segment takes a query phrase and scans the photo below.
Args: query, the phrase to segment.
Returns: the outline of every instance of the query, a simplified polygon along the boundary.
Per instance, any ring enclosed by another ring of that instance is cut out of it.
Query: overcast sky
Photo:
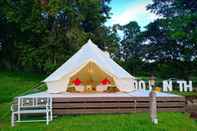
[[[157,18],[157,16],[149,11],[146,10],[146,5],[152,3],[152,0],[112,0],[110,5],[112,9],[111,10],[112,16],[111,14],[111,19],[107,21],[106,25],[111,26],[114,24],[118,24],[122,25],[126,24],[131,21],[137,21],[138,23],[142,28]]]

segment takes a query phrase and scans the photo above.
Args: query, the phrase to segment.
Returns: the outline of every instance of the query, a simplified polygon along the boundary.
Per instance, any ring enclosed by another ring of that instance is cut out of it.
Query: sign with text
[[[173,91],[174,88],[177,87],[179,88],[177,89],[181,92],[191,92],[193,91],[192,82],[193,81],[177,80],[177,81],[173,83],[173,81],[171,80],[166,80],[162,81],[162,91],[166,92],[170,92]],[[140,90],[144,90],[149,89],[147,90],[152,90],[152,89],[154,85],[152,85],[150,80],[149,80],[147,85],[146,82],[142,80],[135,80],[134,82],[133,80],[133,85],[135,89]],[[176,86],[175,85],[176,83]]]

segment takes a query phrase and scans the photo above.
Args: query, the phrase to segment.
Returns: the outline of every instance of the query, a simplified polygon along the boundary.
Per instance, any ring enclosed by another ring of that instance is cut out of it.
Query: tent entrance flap
[[[91,61],[87,63],[82,69],[75,73],[71,76],[69,81],[69,85],[74,83],[73,82],[74,80],[79,79],[81,80],[81,84],[85,85],[89,85],[96,86],[100,84],[101,80],[105,79],[106,77],[109,81],[110,79],[111,84],[115,84],[113,77],[109,75],[109,74],[104,71],[98,66],[93,62]]]

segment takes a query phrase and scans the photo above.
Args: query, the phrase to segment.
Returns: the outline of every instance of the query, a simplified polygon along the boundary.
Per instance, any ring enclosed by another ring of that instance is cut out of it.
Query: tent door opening
[[[67,87],[72,87],[73,89],[74,90],[78,92],[102,92],[107,91],[108,87],[112,85],[115,86],[114,78],[103,70],[95,63],[91,61],[90,61],[81,69],[77,72],[74,73],[70,78],[69,82],[69,86]]]

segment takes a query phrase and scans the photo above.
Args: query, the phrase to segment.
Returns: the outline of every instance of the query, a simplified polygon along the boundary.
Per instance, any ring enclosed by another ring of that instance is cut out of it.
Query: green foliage
[[[196,35],[197,29],[197,20],[196,22],[197,16],[197,3],[193,0],[189,1],[185,0],[172,0],[174,1],[168,0],[165,1],[161,0],[156,0],[158,1],[153,1],[153,4],[148,5],[148,9],[157,14],[162,15],[165,17],[161,20],[165,22],[163,23],[158,23],[158,28],[159,26],[161,27],[155,30],[156,31],[165,31],[165,35],[161,38],[166,40],[165,45],[169,44],[170,43],[171,44],[167,47],[175,47],[175,49],[173,48],[173,52],[169,53],[166,51],[168,50],[163,49],[162,52],[166,52],[171,55],[174,56],[174,54],[176,54],[175,58],[180,60],[183,61],[192,61],[195,57],[196,59],[197,49],[197,38],[196,40],[197,33]],[[149,33],[151,33],[150,27],[149,29],[148,27]],[[153,24],[158,21],[157,19]],[[160,44],[161,43],[157,44],[159,46]],[[153,36],[149,36],[149,38],[151,37]]]
[[[0,51],[0,55],[2,59],[0,61],[0,66],[7,69],[31,71],[46,73],[48,74],[58,67],[64,62],[72,55],[90,38],[104,48],[109,47],[108,50],[113,54],[116,50],[117,46],[117,42],[116,35],[109,29],[103,25],[105,21],[109,18],[109,13],[110,9],[108,5],[110,0],[99,1],[91,0],[72,0],[74,1],[66,0],[50,0],[45,5],[41,4],[40,0],[34,0],[30,1],[22,0],[15,1],[10,0],[6,1],[1,1],[1,7],[0,14],[4,19],[4,23],[0,23],[2,35],[0,32],[0,42],[2,45]],[[11,54],[7,57],[6,54]],[[101,42],[104,45],[100,45]]]
[[[147,9],[158,15],[162,16],[161,18],[154,21],[146,26],[144,31],[139,31],[139,27],[137,26],[136,22],[132,22],[127,25],[120,27],[122,26],[115,25],[114,28],[120,30],[124,29],[124,35],[121,41],[121,50],[119,58],[124,58],[122,64],[130,73],[138,75],[153,74],[157,75],[164,78],[174,77],[187,79],[191,76],[196,74],[197,71],[195,67],[196,63],[195,61],[197,57],[197,8],[197,2],[194,0],[189,1],[187,0],[153,0],[153,3],[148,5]]]
[[[147,8],[147,9],[152,11],[154,13],[158,15],[161,15],[165,17],[171,17],[179,15],[184,16],[182,15],[187,15],[193,13],[195,13],[197,10],[197,5],[196,0],[166,0],[165,1],[161,0],[153,0],[153,3],[148,5]]]
[[[130,58],[134,58],[138,57],[138,53],[140,48],[139,45],[138,36],[140,32],[140,27],[137,22],[133,21],[131,21],[131,22],[123,26],[119,26],[119,30],[123,31],[124,35],[122,40],[121,41],[121,45],[120,49],[121,55],[122,56],[124,60],[128,60]]]
[[[140,60],[142,59],[136,58],[129,58],[126,62],[122,63],[122,66],[129,72],[133,75],[136,76],[147,76],[151,74],[146,73],[151,70],[148,68],[148,64],[142,61]]]

